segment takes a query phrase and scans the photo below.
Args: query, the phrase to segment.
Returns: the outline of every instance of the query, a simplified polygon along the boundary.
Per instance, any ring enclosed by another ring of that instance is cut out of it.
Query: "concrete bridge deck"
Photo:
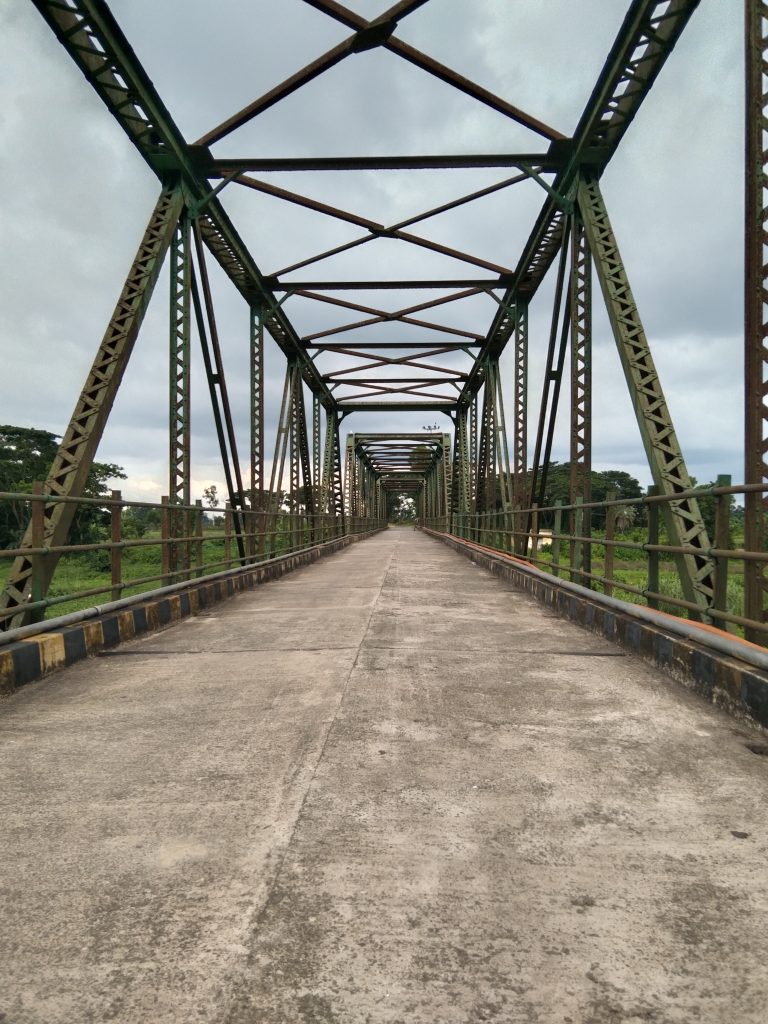
[[[388,531],[205,614],[25,688],[0,705],[3,924],[0,933],[0,1020],[7,1024],[214,1022],[218,1024],[531,1022],[573,1024],[625,1022],[763,1024],[768,1003],[765,945],[768,928],[768,761],[746,748],[761,739],[623,651],[551,615],[431,538],[400,528]]]

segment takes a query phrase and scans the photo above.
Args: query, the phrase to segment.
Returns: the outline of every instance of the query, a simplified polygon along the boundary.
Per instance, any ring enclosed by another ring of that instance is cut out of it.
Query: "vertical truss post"
[[[323,510],[322,483],[323,464],[322,455],[322,407],[319,397],[313,393],[312,398],[312,481],[313,515],[312,524],[314,528],[317,514]]]
[[[229,400],[210,283],[206,265],[200,222],[196,219],[193,223],[193,233],[200,283],[199,287],[194,267],[190,261],[190,277],[192,304],[194,309],[214,420],[228,495],[231,507],[235,536],[240,562],[244,564],[246,557],[244,530],[245,498],[233,420]]]
[[[745,277],[745,483],[768,484],[768,313],[768,171],[765,138],[768,131],[768,4],[765,0],[746,0],[746,118]],[[747,561],[745,565],[745,616],[760,622],[766,621],[765,599],[768,586],[765,563]],[[745,500],[745,547],[751,551],[763,551],[765,544],[765,518],[768,505],[764,492],[748,493]],[[757,630],[747,630],[747,639],[765,644],[765,634]]]
[[[327,413],[333,425],[332,438],[332,454],[331,463],[332,471],[329,480],[329,502],[331,509],[335,516],[337,534],[343,536],[347,531],[347,510],[345,510],[342,471],[340,433],[341,418],[335,410]]]
[[[505,547],[509,538],[509,532],[512,527],[513,487],[502,389],[500,365],[497,360],[493,365],[496,418],[496,440],[497,472],[501,504],[503,513],[502,522],[501,546]]]
[[[300,546],[299,509],[301,496],[300,491],[300,464],[299,441],[300,428],[299,417],[299,406],[297,392],[301,394],[301,382],[296,365],[292,377],[292,384],[290,394],[290,422],[289,441],[290,463],[289,485],[290,491],[289,503],[291,518],[291,548],[296,549]]]
[[[357,462],[355,450],[355,435],[348,434],[346,442],[345,484],[346,498],[346,506],[349,517],[354,518],[358,513],[357,488],[356,472],[357,468]]]
[[[332,490],[332,483],[334,467],[333,462],[334,458],[336,418],[335,414],[327,412],[326,417],[325,442],[323,452],[323,460],[322,479],[318,506],[323,515],[333,513],[331,498]]]
[[[253,304],[250,308],[249,365],[250,461],[249,498],[249,511],[245,514],[248,520],[247,537],[248,556],[253,559],[257,552],[263,553],[265,540],[264,533],[264,439],[264,311]]]
[[[266,521],[266,538],[268,551],[273,555],[276,551],[276,546],[280,512],[282,501],[282,484],[290,432],[292,401],[294,363],[289,361],[286,368],[283,391],[276,435],[275,450],[272,466],[268,499],[269,506]]]
[[[476,511],[480,514],[495,511],[497,489],[496,484],[496,467],[497,463],[496,450],[497,435],[496,430],[497,417],[496,410],[496,391],[495,386],[497,367],[497,361],[489,360],[485,366],[483,397],[483,410],[480,431],[478,459]]]
[[[469,485],[470,507],[473,512],[477,512],[478,480],[478,417],[479,391],[473,398],[470,406],[469,421]]]
[[[442,440],[441,463],[441,516],[443,520],[441,529],[449,533],[450,527],[452,482],[451,437],[449,433],[443,433]]]
[[[535,448],[531,476],[530,494],[531,506],[538,508],[544,507],[546,488],[569,332],[571,297],[566,281],[566,269],[569,254],[570,218],[564,224],[551,324]],[[558,329],[564,297],[565,301],[558,344]],[[532,518],[529,512],[527,529],[530,533]]]
[[[574,211],[571,238],[571,274],[570,278],[571,348],[570,372],[571,392],[570,487],[569,504],[588,503],[591,499],[591,357],[592,323],[591,290],[592,262],[583,223],[578,211]],[[571,541],[570,569],[591,572],[591,547],[588,543]],[[571,534],[591,535],[591,509],[571,511]],[[571,577],[589,586],[590,580],[571,573]],[[581,527],[577,531],[577,518]]]
[[[173,506],[190,506],[190,348],[191,330],[190,307],[190,226],[188,214],[184,209],[173,234],[170,250],[169,408],[169,536],[175,538],[191,535],[191,517],[188,511],[180,511]],[[168,567],[173,583],[178,581],[177,571],[189,569],[191,553],[190,541],[173,543],[168,546]]]
[[[297,362],[294,367],[291,412],[291,503],[294,514],[294,539],[297,545],[302,542],[304,531],[300,512],[303,507],[308,529],[308,540],[313,541],[314,500],[311,464],[304,397],[303,377]]]
[[[470,476],[468,434],[468,410],[466,406],[462,406],[456,412],[454,436],[451,500],[451,512],[455,518],[451,530],[463,538],[465,534],[466,517],[469,511],[470,497]]]
[[[691,483],[624,266],[597,180],[581,181],[578,191],[578,204],[595,264],[654,482],[663,494],[674,495],[691,488]],[[710,544],[697,500],[689,498],[665,503],[664,512],[670,543],[675,546],[692,546],[701,554],[675,556],[685,598],[698,606],[706,619],[714,598],[715,562],[708,554]]]
[[[326,434],[323,455],[323,480],[319,507],[325,515],[334,517],[331,524],[332,536],[343,535],[346,531],[344,508],[344,489],[342,479],[340,437],[340,419],[335,409],[326,410]]]
[[[516,317],[514,341],[514,356],[513,461],[513,504],[516,509],[523,509],[528,505],[527,470],[527,417],[528,313],[528,303],[518,303],[516,310]],[[524,541],[516,535],[514,549],[520,553],[524,553]],[[522,527],[521,523],[516,526],[518,530]]]
[[[95,454],[136,340],[164,259],[172,240],[183,206],[182,192],[174,188],[164,188],[155,207],[84,386],[57,452],[44,487],[45,492],[58,497],[76,497],[82,494]],[[0,597],[0,610],[19,609],[20,614],[2,621],[0,628],[25,624],[29,618],[21,611],[31,590],[33,562],[29,556],[19,556],[12,564],[5,590]],[[50,547],[65,544],[76,507],[74,503],[55,502],[44,506],[44,545]],[[54,553],[47,556],[39,581],[41,593],[46,593],[60,555]],[[27,529],[19,547],[31,547],[31,528]]]

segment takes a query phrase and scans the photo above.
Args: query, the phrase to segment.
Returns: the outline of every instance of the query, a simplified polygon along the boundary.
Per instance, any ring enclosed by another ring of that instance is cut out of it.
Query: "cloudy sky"
[[[604,193],[690,471],[702,482],[726,471],[742,480],[743,57],[741,4],[734,0],[703,0],[602,180]],[[63,433],[156,198],[157,181],[27,0],[0,0],[0,142],[0,230],[0,421]],[[383,50],[353,56],[215,146],[215,156],[250,156],[541,151],[544,141]],[[347,36],[349,30],[297,0],[220,0],[215,9],[200,0],[112,0],[111,8],[183,133],[192,141]],[[626,0],[433,0],[401,23],[397,35],[564,133],[571,134],[627,8]],[[97,456],[126,468],[125,496],[154,500],[167,491],[168,285],[162,276]],[[389,224],[509,176],[503,171],[467,171],[270,175],[269,182]],[[230,184],[221,197],[261,270],[267,274],[361,234],[359,229]],[[530,181],[414,228],[429,238],[513,268],[543,200],[541,188]],[[595,287],[594,357],[594,468],[623,468],[646,484],[651,481],[608,323]],[[465,264],[394,240],[379,240],[294,275],[324,279],[476,276]],[[243,464],[247,463],[247,308],[211,260],[217,315]],[[195,354],[193,393],[193,494],[223,480],[200,360]],[[540,392],[552,282],[546,281],[531,310],[531,436]],[[491,299],[480,297],[428,313],[437,322],[485,333],[494,313]],[[302,335],[359,317],[294,297],[285,308]],[[285,360],[272,345],[267,349],[267,452],[272,448]],[[348,416],[345,430],[420,430],[429,414]],[[395,309],[429,296],[380,292],[346,296],[364,304]],[[567,407],[564,403],[553,457],[567,460]],[[387,3],[362,0],[347,5],[370,19]],[[511,351],[502,359],[507,405],[511,409]],[[371,340],[394,339],[384,324]]]

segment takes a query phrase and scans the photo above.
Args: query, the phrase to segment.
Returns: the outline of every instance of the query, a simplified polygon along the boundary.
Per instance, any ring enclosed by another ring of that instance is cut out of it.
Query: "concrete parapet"
[[[768,729],[768,671],[750,662],[750,652],[759,653],[762,659],[768,652],[744,641],[744,658],[734,656],[715,649],[708,641],[718,634],[732,643],[739,639],[709,627],[698,627],[701,637],[697,639],[679,635],[675,630],[675,623],[684,623],[687,630],[698,625],[663,613],[654,613],[657,621],[652,623],[638,617],[635,606],[560,580],[530,566],[523,560],[460,538],[425,529],[425,533],[443,542],[560,615],[630,650],[737,718]]]

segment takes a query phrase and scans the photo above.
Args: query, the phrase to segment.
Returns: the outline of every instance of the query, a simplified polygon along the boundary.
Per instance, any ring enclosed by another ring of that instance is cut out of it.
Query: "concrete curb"
[[[458,538],[422,528],[423,532],[441,541],[562,616],[630,650],[735,717],[768,729],[768,673],[734,657],[730,657],[708,647],[704,630],[701,643],[682,637],[660,624],[656,626],[632,616],[630,609],[625,613],[601,603],[599,593],[591,597],[582,596],[560,586],[557,578],[527,572],[523,563]]]
[[[23,685],[40,679],[75,662],[143,634],[163,629],[216,604],[341,550],[350,544],[370,537],[378,530],[366,533],[346,536],[293,553],[212,577],[205,577],[192,581],[183,590],[146,600],[137,594],[134,605],[62,628],[45,631],[45,623],[40,624],[41,633],[12,642],[0,649],[0,694],[10,694]]]

